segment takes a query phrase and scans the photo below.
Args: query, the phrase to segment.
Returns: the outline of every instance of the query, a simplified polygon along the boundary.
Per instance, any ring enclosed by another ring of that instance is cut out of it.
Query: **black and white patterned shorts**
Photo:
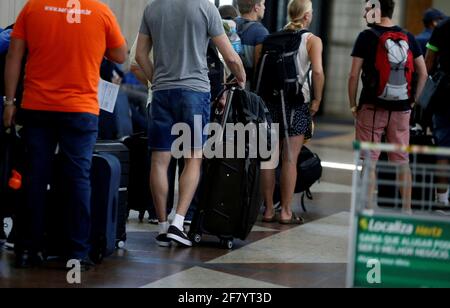
[[[312,119],[309,108],[309,104],[306,103],[293,106],[286,104],[286,118],[289,128],[288,132],[289,137],[303,136],[307,139],[312,139]],[[279,123],[280,127],[280,140],[285,138],[283,114],[282,109],[282,105],[278,104],[266,103],[272,117],[272,123]]]

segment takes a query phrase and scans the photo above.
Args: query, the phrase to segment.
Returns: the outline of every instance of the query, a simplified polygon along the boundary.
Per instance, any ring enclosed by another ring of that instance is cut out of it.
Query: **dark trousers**
[[[90,233],[91,195],[90,172],[94,147],[97,138],[98,126],[98,117],[94,115],[85,113],[66,113],[28,111],[24,112],[24,136],[28,154],[24,186],[26,194],[24,205],[19,212],[18,223],[18,250],[43,251],[46,214],[45,210],[48,196],[47,187],[52,181],[54,160],[57,147],[64,158],[59,166],[62,175],[63,183],[59,183],[67,194],[65,200],[61,200],[61,206],[66,207],[68,215],[66,228],[70,239],[69,248],[70,258],[81,259],[87,257],[90,248],[89,241]]]

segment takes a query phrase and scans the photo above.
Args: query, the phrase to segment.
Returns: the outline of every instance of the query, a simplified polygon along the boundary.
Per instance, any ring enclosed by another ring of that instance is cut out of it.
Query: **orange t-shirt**
[[[12,37],[26,41],[28,51],[28,55],[25,73],[25,89],[22,104],[23,109],[43,111],[86,113],[99,114],[99,108],[97,96],[100,70],[100,66],[107,49],[119,48],[125,44],[125,40],[115,17],[108,6],[96,0],[29,0],[19,15],[13,30]]]

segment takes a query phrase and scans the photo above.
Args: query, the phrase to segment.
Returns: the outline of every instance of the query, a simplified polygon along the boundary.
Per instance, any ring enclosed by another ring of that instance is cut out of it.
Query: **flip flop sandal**
[[[270,218],[265,218],[265,216],[262,220],[263,223],[275,223],[279,220],[277,220],[277,215],[275,214],[274,216]]]
[[[283,225],[300,225],[304,224],[304,220],[303,218],[299,216],[294,213],[293,212],[291,219],[289,220],[282,220],[280,219],[279,223]]]

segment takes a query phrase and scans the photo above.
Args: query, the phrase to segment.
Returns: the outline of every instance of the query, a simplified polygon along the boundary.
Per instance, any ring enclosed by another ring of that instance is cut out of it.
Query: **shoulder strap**
[[[254,25],[258,22],[255,21],[245,21],[244,23],[239,26],[238,25],[238,30],[237,34],[240,36],[247,31]]]
[[[379,39],[382,35],[382,33],[374,28],[372,27],[368,30],[377,36]]]

